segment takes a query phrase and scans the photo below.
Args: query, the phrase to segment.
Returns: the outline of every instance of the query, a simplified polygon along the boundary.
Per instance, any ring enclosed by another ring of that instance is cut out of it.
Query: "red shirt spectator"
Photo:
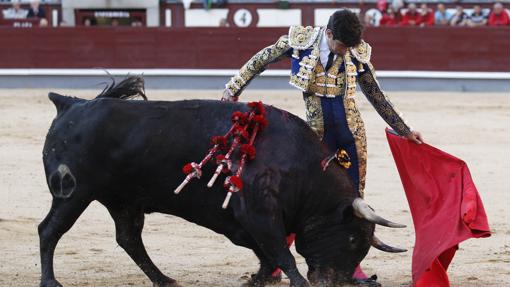
[[[416,9],[416,5],[414,3],[410,3],[408,6],[408,10],[405,14],[402,20],[401,25],[404,26],[418,26],[420,25],[421,17],[419,13],[418,13]]]
[[[508,13],[504,9],[502,4],[498,2],[494,4],[494,6],[493,10],[489,16],[488,21],[488,25],[491,26],[503,26],[510,25],[510,21]]]
[[[399,10],[395,10],[395,8],[394,7],[390,7],[387,12],[383,13],[380,22],[380,26],[395,26],[399,25],[402,19],[402,16]]]
[[[419,21],[421,26],[433,26],[435,22],[434,11],[431,10],[433,9],[429,9],[426,3],[424,3],[421,5],[420,12],[420,21]]]

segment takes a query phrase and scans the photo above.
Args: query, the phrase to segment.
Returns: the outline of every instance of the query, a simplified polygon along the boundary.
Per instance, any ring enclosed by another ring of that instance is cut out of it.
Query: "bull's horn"
[[[390,246],[386,244],[376,237],[374,233],[372,240],[371,245],[377,249],[379,249],[379,250],[391,253],[398,253],[405,252],[408,250],[406,249],[395,247]]]
[[[389,227],[398,228],[404,228],[407,226],[405,225],[391,222],[377,215],[373,210],[364,200],[360,198],[356,198],[351,205],[353,206],[355,215],[361,218],[363,218],[370,222],[381,225]]]

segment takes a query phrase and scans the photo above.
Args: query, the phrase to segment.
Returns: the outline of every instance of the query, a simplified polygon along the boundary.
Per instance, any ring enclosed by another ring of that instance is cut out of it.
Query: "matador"
[[[306,109],[306,119],[309,125],[332,152],[347,154],[348,161],[345,167],[362,198],[364,194],[367,157],[367,147],[364,123],[356,106],[355,98],[357,82],[366,97],[389,126],[399,134],[417,143],[423,142],[420,133],[411,129],[381,89],[370,61],[372,49],[361,37],[363,28],[357,15],[345,8],[335,12],[330,18],[326,27],[296,26],[290,27],[288,34],[280,37],[275,44],[269,46],[256,53],[225,86],[222,100],[236,101],[243,90],[255,76],[264,71],[267,65],[287,57],[291,57],[291,74],[289,84],[302,91]],[[356,277],[365,278],[363,272],[358,268]]]

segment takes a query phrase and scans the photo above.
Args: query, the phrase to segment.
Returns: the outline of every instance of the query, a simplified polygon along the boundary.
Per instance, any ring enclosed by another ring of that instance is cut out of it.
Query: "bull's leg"
[[[257,242],[260,248],[268,259],[272,267],[280,267],[290,279],[291,286],[310,286],[306,280],[298,271],[295,260],[288,247],[287,247],[285,234],[283,224],[276,224],[270,216],[259,214],[256,220],[261,225],[257,225],[254,221],[248,229]],[[271,268],[271,272],[275,269]]]
[[[40,241],[41,273],[41,278],[40,287],[57,287],[62,286],[55,278],[54,274],[53,263],[54,252],[57,244],[60,239],[72,226],[85,209],[90,204],[91,200],[84,199],[79,197],[73,197],[68,199],[54,198],[49,212],[45,219],[38,225],[38,230]]]
[[[224,226],[225,230],[223,231],[224,235],[228,237],[234,244],[248,248],[253,250],[256,255],[260,261],[260,267],[257,273],[252,275],[250,279],[245,283],[241,286],[265,286],[266,283],[271,283],[272,275],[271,277],[272,272],[275,268],[263,253],[255,241],[251,234],[246,231],[242,226],[234,225],[227,225],[229,226]]]
[[[269,260],[271,267],[279,266],[286,274],[290,280],[291,286],[309,286],[308,282],[298,271],[295,260],[287,245],[285,230],[282,218],[277,208],[271,208],[271,202],[267,201],[260,202],[261,204],[257,206],[257,210],[241,210],[236,199],[233,205],[235,216],[244,227],[250,233],[265,256]],[[271,271],[275,270],[271,268]]]
[[[268,282],[270,284],[280,282],[272,276],[273,271],[275,270],[275,266],[271,264],[270,260],[269,260],[258,247],[252,249],[260,261],[260,267],[257,273],[252,275],[249,281],[242,286],[259,287],[265,286]]]
[[[116,229],[116,239],[118,243],[149,278],[155,287],[176,287],[180,286],[175,280],[164,275],[154,264],[147,253],[143,243],[141,235],[144,224],[144,212],[139,208],[128,208],[122,209],[108,208],[111,215],[114,220]]]

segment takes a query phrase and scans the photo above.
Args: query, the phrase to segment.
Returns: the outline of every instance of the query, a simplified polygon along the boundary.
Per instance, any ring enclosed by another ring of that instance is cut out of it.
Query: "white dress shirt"
[[[325,29],[324,32],[322,36],[321,41],[319,45],[320,56],[320,60],[324,68],[326,67],[328,60],[329,53],[331,52],[328,46],[327,41],[327,37]],[[336,59],[337,55],[335,55],[333,59],[333,61]]]

